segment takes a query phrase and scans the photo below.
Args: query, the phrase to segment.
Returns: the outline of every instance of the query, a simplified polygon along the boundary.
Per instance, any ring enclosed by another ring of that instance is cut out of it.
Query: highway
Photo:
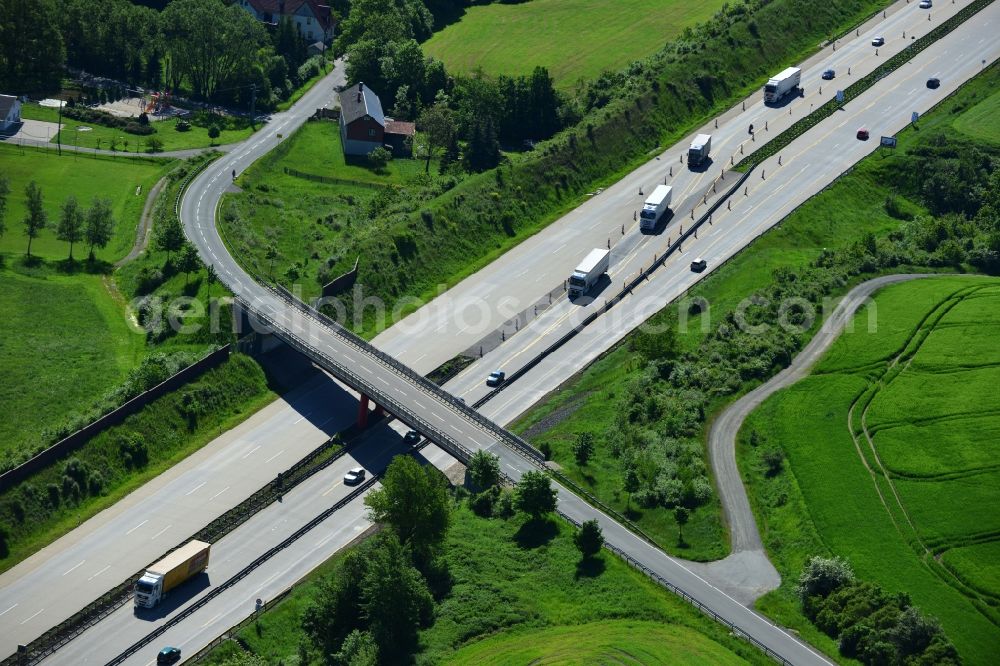
[[[224,247],[214,234],[214,205],[211,199],[228,184],[228,172],[232,169],[242,170],[276,142],[276,135],[265,133],[254,136],[254,141],[246,146],[235,150],[207,171],[193,184],[185,201],[185,222],[204,252],[218,267],[226,269],[224,279],[239,292],[256,299],[258,306],[264,309],[280,310],[281,304],[268,293],[254,293],[254,284],[232,263],[227,265]],[[659,570],[679,581],[695,586],[708,602],[724,607],[736,621],[752,628],[755,634],[783,648],[784,652],[801,658],[801,664],[817,660],[809,649],[773,628],[766,621],[752,614],[748,617],[745,607],[724,596],[717,588],[707,585],[675,561],[650,548],[629,533],[618,534],[614,525],[606,525],[606,534],[625,546],[634,550],[636,556],[650,561],[654,566],[654,570]],[[563,381],[577,363],[585,364],[602,348],[606,347],[625,333],[621,330],[613,329],[602,334],[596,327],[587,331],[579,338],[580,342],[572,358],[560,358],[556,355],[538,367],[522,380],[515,391],[506,391],[482,411],[502,423],[508,422],[507,414],[521,413],[538,396],[544,394],[546,385]],[[428,418],[440,421],[439,427],[450,429],[453,436],[472,445],[490,448],[500,453],[505,453],[505,449],[496,446],[496,440],[490,432],[485,432],[465,416],[462,411],[449,404],[428,405],[420,394],[406,395],[406,388],[402,388],[402,393],[394,392],[394,399],[404,402],[419,410],[427,408]],[[300,332],[304,340],[319,347],[327,346],[338,356],[345,351],[333,345],[327,338],[331,337],[324,327],[303,318],[296,312],[276,313],[290,329]],[[637,324],[657,309],[656,304],[669,296],[661,291],[655,298],[646,298],[639,291],[631,301],[636,305],[620,310],[626,326],[630,320]],[[351,367],[366,368],[372,375],[372,383],[390,382],[378,373],[385,371],[384,366],[372,362],[370,358],[354,355],[355,351],[347,350]],[[593,509],[571,496],[561,495],[561,504],[570,515],[595,515]],[[525,464],[524,458],[507,454],[504,459],[505,468],[515,479]],[[476,375],[471,371],[462,377],[453,390],[460,395],[463,391],[460,383],[469,381],[469,391],[480,381],[484,374]],[[727,250],[717,246],[719,236],[713,240],[710,232],[698,240],[713,243],[712,250],[720,252],[719,257],[724,256]],[[405,361],[424,350],[408,346],[398,354]],[[821,187],[821,182],[810,182],[798,188],[789,188],[789,194],[794,190],[809,187]],[[287,119],[286,124],[279,126],[288,134],[294,125],[293,119]],[[756,232],[746,238],[752,238],[766,227],[760,226],[752,229],[746,224],[747,230]],[[965,40],[961,44],[974,47],[976,34]],[[760,213],[755,217],[748,206],[744,214],[750,219],[761,219]],[[21,609],[7,613],[20,621],[28,615],[15,615]],[[529,336],[522,332],[511,341],[528,340]],[[650,285],[670,272],[665,270],[650,281]],[[944,89],[955,83],[942,76]],[[322,106],[317,99],[308,101],[308,106]],[[825,175],[831,181],[840,171],[832,172]],[[461,348],[457,345],[453,345],[449,357]],[[955,35],[945,41],[954,47]],[[863,104],[867,97],[863,96],[853,104]],[[895,75],[879,86],[896,81]],[[425,360],[412,363],[419,368],[420,363],[429,363]],[[772,183],[785,182],[774,176]],[[281,120],[276,118],[272,125],[277,127]],[[602,335],[595,341],[588,338],[595,335]],[[280,445],[272,441],[268,445],[273,448]],[[791,163],[786,156],[785,168],[789,167]],[[283,443],[289,438],[282,437],[276,441]],[[945,46],[930,48],[929,53]],[[132,567],[129,573],[137,569],[141,564]],[[873,125],[873,135],[879,131]],[[493,366],[484,364],[481,370]],[[687,274],[687,279],[694,279],[691,274]],[[75,645],[67,650],[77,650]],[[239,473],[235,468],[230,474]],[[275,469],[280,469],[288,465],[281,465]],[[207,517],[199,523],[208,522]],[[51,620],[43,625],[52,625]],[[809,194],[798,194],[803,198]],[[494,360],[488,358],[483,361],[488,362]],[[647,554],[646,549],[655,551]],[[4,637],[11,635],[4,631]],[[148,562],[150,558],[146,559],[139,562]],[[853,127],[849,133],[853,137]],[[330,475],[317,475],[326,478]],[[788,206],[793,197],[789,197]],[[209,199],[205,200],[207,192]]]

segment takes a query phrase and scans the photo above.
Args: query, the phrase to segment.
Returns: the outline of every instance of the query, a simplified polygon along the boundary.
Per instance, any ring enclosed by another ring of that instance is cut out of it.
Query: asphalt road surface
[[[238,161],[233,167],[227,164],[222,168],[221,175],[227,174],[229,169],[240,167],[238,170],[242,170],[254,159],[271,147],[276,143],[276,137],[273,133],[269,134],[265,133],[259,136],[255,135],[254,139],[245,148],[246,152],[237,157]],[[529,386],[528,394],[520,400],[516,400],[510,399],[497,410],[501,415],[496,417],[502,421],[505,421],[501,413],[505,411],[519,413],[532,401],[531,392],[534,388],[530,386],[530,382],[526,382],[524,386]],[[572,368],[572,363],[555,370],[551,368],[546,369],[542,376],[544,380],[534,384],[534,387],[542,386],[547,381],[554,381],[557,383],[566,377],[565,372]],[[803,662],[813,659],[808,656],[811,652],[796,641],[791,640],[787,636],[775,634],[769,638],[774,639],[778,645],[791,649],[803,649]],[[675,574],[681,579],[687,580],[692,574],[687,569],[687,574],[683,574],[678,571],[674,571],[671,565],[664,563],[668,562],[677,567],[683,568],[674,561],[667,558],[657,551],[658,555],[650,556],[657,560],[659,566],[665,567]],[[733,616],[742,621],[747,618],[739,614],[741,611],[731,608],[732,602],[726,600],[722,597],[714,596],[711,590],[707,590],[706,595],[712,599],[721,603],[730,611],[739,615]],[[293,125],[292,119],[286,119],[286,124],[281,125],[282,120],[277,118],[272,122],[272,126],[278,127],[278,131],[282,129],[286,132],[290,132]],[[495,446],[488,438],[474,432],[475,428],[468,430],[471,437],[480,437],[480,443],[484,446],[491,447]],[[306,107],[301,106],[298,108],[304,108],[322,106],[322,96],[317,94],[316,99],[309,98],[305,101]],[[16,615],[24,610],[14,610],[13,607],[7,613],[7,615],[13,615],[16,621],[27,623],[26,618],[30,619],[27,614]],[[188,192],[194,192],[199,194],[199,200],[195,203],[201,203],[206,193],[210,188],[204,188],[204,180],[200,188],[194,188]],[[572,505],[585,513],[593,510],[588,507],[576,507],[575,503],[580,501],[570,497],[565,499],[565,503]],[[505,460],[505,466],[509,470],[513,470],[524,464],[523,460],[515,459],[512,464]],[[213,185],[219,185],[218,179],[220,174],[217,170],[214,174],[216,180],[212,183],[210,177],[212,172],[206,172],[202,177]],[[598,349],[600,345],[606,347],[607,340],[602,338],[599,345],[591,347],[584,347],[588,352],[583,356],[589,356],[592,349]],[[643,546],[629,543],[628,537],[623,535],[623,542],[636,548],[636,552],[643,551]],[[404,357],[403,360],[407,360],[405,357],[418,351],[407,347],[400,355]],[[759,618],[755,621],[751,618],[749,621],[756,629],[758,621],[767,624],[766,621]],[[223,158],[223,161],[233,158],[235,153],[240,151],[234,150],[232,154]],[[454,422],[462,427],[466,427],[462,422],[460,417]],[[45,627],[49,626],[55,622],[50,621],[42,623]],[[221,248],[221,245],[208,247],[209,250],[214,249]],[[143,565],[141,564],[131,567],[130,572]],[[761,628],[761,635],[767,636],[768,632]],[[238,287],[241,283],[240,277],[234,282]],[[190,193],[186,200],[186,204],[192,200]],[[645,317],[640,318],[637,314],[633,317],[640,321]],[[448,419],[454,419],[457,415],[448,415]],[[10,635],[6,630],[2,633],[5,637]],[[950,38],[946,42],[950,45],[954,40]],[[613,532],[613,528],[605,528],[609,532]],[[209,211],[214,213],[214,206],[212,206]],[[280,469],[288,465],[281,465],[276,468]],[[704,583],[694,583],[699,586],[704,586]],[[511,396],[500,394],[505,398],[509,398]],[[544,366],[539,366],[537,370],[541,370]],[[533,375],[529,374],[525,379],[529,378]],[[148,562],[150,558],[146,558],[144,561]],[[715,593],[722,594],[717,589]],[[238,275],[236,272],[229,275]],[[518,393],[522,392],[519,386]],[[272,443],[271,446],[275,446],[278,444]],[[116,579],[121,581],[122,576]],[[110,586],[105,584],[104,589]],[[6,606],[0,606],[0,608],[6,608]],[[970,47],[974,42],[969,43]],[[974,23],[979,22],[974,19]],[[324,92],[328,95],[328,90]],[[873,135],[877,132],[873,130]],[[639,302],[639,298],[634,299]],[[452,347],[453,352],[456,347]],[[4,621],[1,616],[0,621]],[[75,649],[72,647],[66,649]],[[206,246],[202,246],[204,250]],[[287,439],[283,437],[282,440]]]

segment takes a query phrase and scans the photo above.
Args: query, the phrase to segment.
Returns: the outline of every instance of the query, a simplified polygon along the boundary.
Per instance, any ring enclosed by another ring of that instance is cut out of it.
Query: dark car
[[[707,261],[701,258],[698,258],[691,262],[690,267],[691,271],[700,273],[707,269]]]
[[[859,128],[856,135],[857,139],[862,140],[868,140],[870,136],[869,130],[866,128]]]
[[[420,443],[421,439],[420,433],[414,430],[409,430],[404,437],[404,443],[408,446],[412,448],[416,447]]]
[[[496,387],[501,385],[505,379],[505,372],[498,370],[496,370],[489,375],[486,381],[487,386],[492,387]]]
[[[926,84],[928,88],[935,89],[940,86],[940,81],[937,77],[933,77],[928,79]]]
[[[831,69],[827,69],[822,73],[821,77],[825,80],[831,80],[835,78],[835,70]]]
[[[159,665],[165,665],[177,663],[181,658],[181,651],[179,648],[167,646],[161,649],[157,656],[156,663]]]

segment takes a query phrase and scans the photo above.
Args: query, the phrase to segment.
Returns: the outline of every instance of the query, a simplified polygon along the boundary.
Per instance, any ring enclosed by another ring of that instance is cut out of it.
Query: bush
[[[147,140],[147,152],[152,153],[162,152],[164,145],[162,140],[154,136]]]
[[[855,579],[853,570],[847,561],[839,557],[827,558],[813,556],[808,561],[799,579],[798,588],[799,595],[803,602],[814,596],[824,597],[843,586],[853,583]]]
[[[129,122],[124,125],[123,130],[128,133],[136,135],[149,135],[154,134],[156,130],[152,126],[143,124],[136,122]]]
[[[190,131],[192,126],[190,122],[183,120],[179,120],[175,126],[175,130],[181,132],[185,132]]]
[[[378,172],[384,171],[392,157],[391,152],[383,146],[379,146],[370,152],[367,159],[372,168]]]

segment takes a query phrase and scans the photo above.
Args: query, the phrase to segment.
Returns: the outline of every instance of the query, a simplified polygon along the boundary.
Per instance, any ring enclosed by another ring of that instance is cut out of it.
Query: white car
[[[360,467],[349,470],[349,471],[344,477],[344,481],[345,485],[356,485],[360,483],[364,480],[366,474],[364,469]]]
[[[932,6],[932,0],[922,0],[919,4],[919,8],[924,9],[930,9]]]
[[[877,47],[881,46],[885,44],[885,38],[882,36],[876,36],[872,41],[872,45]]]

